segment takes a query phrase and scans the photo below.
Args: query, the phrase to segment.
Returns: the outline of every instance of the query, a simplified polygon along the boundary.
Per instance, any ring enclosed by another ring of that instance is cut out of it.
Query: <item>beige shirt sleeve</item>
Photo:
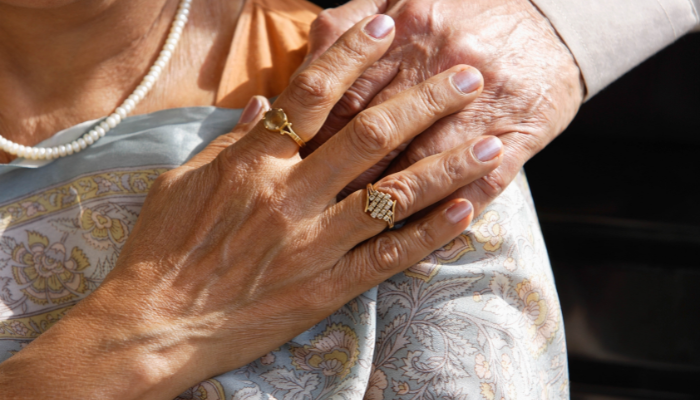
[[[586,99],[591,97],[631,69],[697,26],[699,22],[700,0],[531,0],[550,21],[573,54],[581,70],[587,89]]]

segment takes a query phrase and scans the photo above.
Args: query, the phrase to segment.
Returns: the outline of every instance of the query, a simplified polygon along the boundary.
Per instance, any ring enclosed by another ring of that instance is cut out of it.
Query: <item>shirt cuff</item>
[[[549,20],[572,53],[582,73],[587,89],[586,100],[590,98],[631,69],[691,30],[699,23],[700,0],[588,0],[584,1],[570,0],[531,0]]]

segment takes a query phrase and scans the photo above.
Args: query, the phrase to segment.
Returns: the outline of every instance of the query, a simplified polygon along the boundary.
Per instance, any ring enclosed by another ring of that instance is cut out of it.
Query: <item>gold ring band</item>
[[[304,147],[306,144],[302,138],[293,131],[292,126],[283,110],[281,109],[271,109],[265,113],[264,120],[264,127],[270,131],[277,132],[283,135],[287,135],[294,140],[299,147]]]
[[[377,191],[372,184],[368,184],[366,189],[367,193],[366,199],[365,210],[372,218],[382,220],[387,223],[389,228],[393,228],[395,215],[396,200],[392,200],[390,194]]]

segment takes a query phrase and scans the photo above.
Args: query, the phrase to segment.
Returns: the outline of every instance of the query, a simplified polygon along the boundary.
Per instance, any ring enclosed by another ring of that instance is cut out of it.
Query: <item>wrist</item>
[[[183,338],[165,343],[161,334],[150,332],[139,322],[138,311],[132,308],[131,315],[125,314],[124,304],[115,309],[105,307],[99,290],[78,305],[60,321],[21,351],[0,365],[0,385],[3,389],[3,398],[27,399],[60,397],[64,398],[125,399],[172,399],[191,385],[208,377],[198,377],[188,365],[188,361],[197,351]]]
[[[582,104],[586,97],[587,89],[584,76],[573,52],[547,15],[542,10],[534,0],[512,0],[515,1],[527,3],[531,11],[531,13],[536,15],[558,40],[558,44],[563,48],[572,61],[572,66],[575,67],[575,71],[569,74],[572,80],[572,86],[575,86],[579,95],[579,104]],[[575,79],[576,84],[573,83]]]

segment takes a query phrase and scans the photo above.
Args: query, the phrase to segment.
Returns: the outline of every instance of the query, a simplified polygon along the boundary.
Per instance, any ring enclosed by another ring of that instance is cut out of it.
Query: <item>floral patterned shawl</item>
[[[418,264],[355,299],[305,333],[249,365],[198,384],[181,395],[180,399],[278,399],[301,400],[340,399],[547,399],[568,397],[566,352],[561,314],[547,254],[524,176],[520,176],[462,235]],[[72,306],[96,289],[113,266],[136,220],[148,190],[159,174],[182,164],[215,137],[231,130],[241,111],[207,106],[167,110],[128,118],[96,144],[78,154],[48,163],[20,162],[0,166],[0,361],[7,359],[59,320]],[[60,133],[43,145],[69,141],[83,134],[93,122],[87,122]]]

